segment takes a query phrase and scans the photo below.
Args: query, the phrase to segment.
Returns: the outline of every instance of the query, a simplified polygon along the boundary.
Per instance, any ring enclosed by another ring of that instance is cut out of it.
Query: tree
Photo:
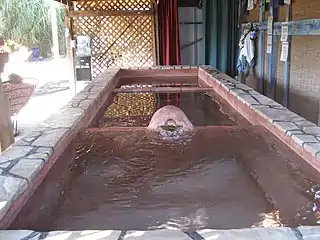
[[[49,13],[50,9],[50,0],[0,0],[0,38],[20,44],[29,48],[35,47],[39,48],[40,56],[47,57],[51,56],[52,38],[51,26]],[[65,53],[64,20],[64,12],[61,8],[57,20],[59,28],[60,49],[62,49]]]

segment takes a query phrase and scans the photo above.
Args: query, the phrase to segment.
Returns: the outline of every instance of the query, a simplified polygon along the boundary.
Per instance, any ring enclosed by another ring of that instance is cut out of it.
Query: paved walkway
[[[42,121],[65,105],[73,96],[73,94],[69,86],[70,72],[68,68],[68,63],[67,59],[63,58],[59,60],[46,60],[39,62],[24,62],[23,58],[19,58],[16,55],[10,56],[10,60],[6,67],[4,75],[4,80],[9,73],[16,73],[23,77],[27,81],[37,82],[37,87],[33,96],[29,101],[27,105],[22,109],[18,115],[18,129],[20,133],[18,139],[25,135],[29,132]],[[82,82],[77,84],[77,91],[80,91],[86,85]]]

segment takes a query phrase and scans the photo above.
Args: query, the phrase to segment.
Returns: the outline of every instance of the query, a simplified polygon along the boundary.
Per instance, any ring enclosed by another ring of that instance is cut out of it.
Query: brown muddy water
[[[160,108],[167,105],[173,105],[181,109],[186,114],[193,125],[198,126],[227,125],[236,125],[241,120],[241,116],[239,114],[235,114],[233,110],[216,95],[212,98],[213,93],[209,95],[202,93],[191,93],[169,94],[137,93],[133,94],[125,93],[115,95],[113,102],[102,118],[99,124],[100,127],[108,127],[112,126],[127,127],[147,127],[153,114]]]
[[[319,174],[302,159],[270,133],[262,128],[245,123],[221,102],[215,102],[203,95],[199,95],[191,100],[188,94],[183,101],[183,94],[177,103],[184,110],[193,122],[201,126],[216,125],[209,127],[200,127],[191,135],[185,136],[178,140],[164,140],[142,128],[133,130],[129,128],[118,130],[105,128],[84,130],[65,151],[37,190],[24,207],[10,229],[32,229],[40,231],[57,230],[110,229],[132,230],[163,229],[180,229],[186,231],[206,228],[227,229],[261,226],[287,226],[314,225],[318,219],[312,212],[313,195],[308,192],[316,183],[320,183]],[[125,108],[110,106],[107,113],[110,117],[104,123],[110,126],[132,126],[119,120],[119,116],[131,118],[134,114],[133,109],[139,109],[137,116],[141,114],[150,115],[161,106],[158,98],[144,96],[146,101],[153,104],[145,104],[146,108],[139,108],[131,101],[130,108]],[[144,122],[135,121],[133,125],[142,126]],[[127,115],[128,109],[132,112]],[[205,113],[208,108],[212,110]]]

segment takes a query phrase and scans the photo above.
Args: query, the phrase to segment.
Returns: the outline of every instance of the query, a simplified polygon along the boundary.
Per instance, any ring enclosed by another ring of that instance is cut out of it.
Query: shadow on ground
[[[67,80],[61,80],[59,81],[54,81],[48,82],[43,85],[39,86],[35,91],[34,95],[33,95],[34,97],[41,96],[58,92],[68,90],[69,88],[69,81]]]

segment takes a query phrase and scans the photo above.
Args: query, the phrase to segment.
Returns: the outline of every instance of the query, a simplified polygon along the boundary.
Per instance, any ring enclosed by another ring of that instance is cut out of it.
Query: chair
[[[14,134],[16,137],[19,133],[18,130],[18,126],[17,115],[20,111],[27,103],[32,96],[35,90],[36,86],[36,84],[30,83],[25,83],[21,81],[9,81],[3,83],[4,93],[8,99],[9,103],[10,110],[10,114],[12,118],[14,130]]]

